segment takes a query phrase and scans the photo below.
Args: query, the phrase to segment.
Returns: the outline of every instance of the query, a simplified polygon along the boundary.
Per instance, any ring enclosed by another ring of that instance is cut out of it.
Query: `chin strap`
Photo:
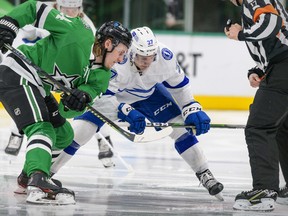
[[[103,51],[102,66],[105,67],[105,63],[104,65],[106,57],[107,53],[109,53],[113,52],[113,51],[115,48],[119,43],[117,45],[113,43],[112,44],[112,48],[109,52],[106,47],[105,49],[104,47]]]
[[[103,67],[105,67],[105,63],[104,65],[107,53],[108,52],[106,48],[103,50],[103,52],[102,63],[101,63]]]

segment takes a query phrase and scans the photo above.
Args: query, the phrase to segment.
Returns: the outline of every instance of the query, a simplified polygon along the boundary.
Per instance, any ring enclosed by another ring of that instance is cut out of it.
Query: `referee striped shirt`
[[[269,63],[271,64],[276,63],[288,57],[288,30],[287,26],[288,22],[288,14],[282,4],[277,0],[243,0],[242,9],[242,24],[243,30],[239,32],[238,37],[239,41],[245,41],[248,48],[249,52],[253,59],[257,64],[258,69],[259,67],[264,73]]]

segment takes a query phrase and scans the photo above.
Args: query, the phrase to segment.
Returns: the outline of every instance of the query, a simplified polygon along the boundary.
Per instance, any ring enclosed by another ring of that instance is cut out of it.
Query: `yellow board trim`
[[[202,106],[204,110],[248,110],[250,105],[253,101],[253,97],[249,97],[231,96],[196,96],[198,95],[194,96],[195,100],[199,101]]]
[[[194,96],[196,100],[200,102],[204,110],[248,110],[249,106],[252,102],[253,101],[253,97],[249,97],[231,96],[207,96],[198,95]],[[56,93],[54,95],[58,102],[60,99],[60,94]],[[0,102],[0,107],[2,110],[3,106]]]

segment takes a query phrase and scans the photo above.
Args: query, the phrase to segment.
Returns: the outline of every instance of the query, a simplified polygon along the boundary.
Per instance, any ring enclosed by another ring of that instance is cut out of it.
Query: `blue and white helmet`
[[[158,42],[154,34],[150,28],[145,26],[143,27],[142,27],[131,30],[132,39],[132,43],[131,48],[133,53],[136,54],[143,56],[151,56],[156,54],[158,50]]]

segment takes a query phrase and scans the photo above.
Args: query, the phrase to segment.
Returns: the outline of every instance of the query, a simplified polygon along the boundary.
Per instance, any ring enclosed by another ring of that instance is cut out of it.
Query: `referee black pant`
[[[279,189],[279,162],[280,162],[285,180],[288,182],[288,99],[288,59],[286,59],[280,63],[270,65],[267,70],[266,76],[262,81],[256,94],[253,103],[250,107],[250,112],[245,131],[245,135],[248,148],[251,169],[253,181],[253,189],[270,189],[278,191]]]

